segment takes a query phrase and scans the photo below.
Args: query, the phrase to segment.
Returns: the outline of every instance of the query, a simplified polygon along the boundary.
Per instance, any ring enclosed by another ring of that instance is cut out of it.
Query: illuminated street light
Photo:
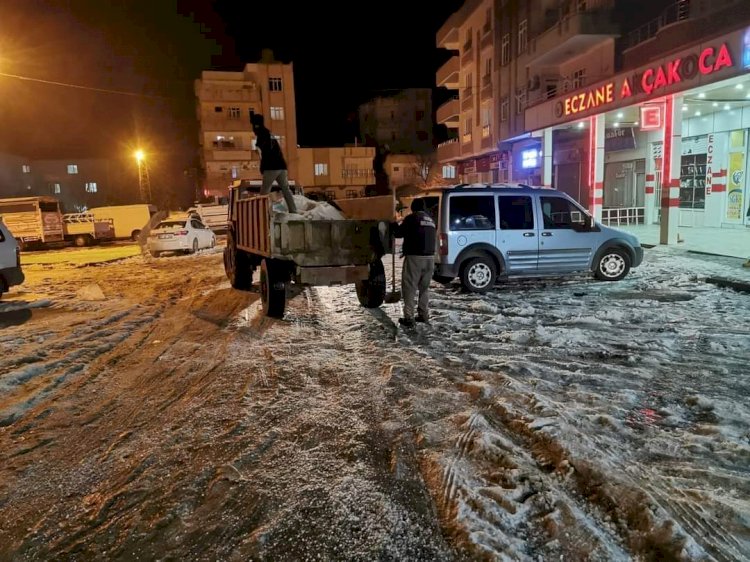
[[[138,169],[139,189],[141,201],[151,203],[151,191],[149,173],[144,151],[140,149],[135,151],[134,156],[138,165]]]

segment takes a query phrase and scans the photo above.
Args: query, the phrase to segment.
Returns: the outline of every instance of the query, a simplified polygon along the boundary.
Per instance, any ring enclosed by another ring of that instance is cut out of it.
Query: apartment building
[[[412,154],[424,154],[433,151],[432,130],[433,126],[432,107],[432,90],[425,88],[413,88],[396,92],[391,95],[378,97],[360,106],[358,111],[361,142],[368,146],[388,146],[391,153]]]
[[[38,160],[15,155],[0,154],[0,197],[36,196],[49,195],[59,198],[65,212],[77,212],[93,206],[101,205],[110,200],[121,191],[119,184],[113,183],[112,162],[106,159],[60,159]]]
[[[373,160],[375,156],[375,147],[348,146],[346,147],[298,148],[298,156],[299,182],[304,188],[306,194],[328,199],[337,199],[361,197],[365,196],[367,187],[375,183],[373,167]]]
[[[197,100],[197,115],[200,126],[200,150],[205,196],[226,195],[230,183],[236,179],[260,179],[259,154],[255,147],[250,117],[253,113],[263,115],[266,125],[282,146],[289,170],[290,179],[297,180],[298,164],[296,117],[293,65],[274,60],[272,52],[265,50],[261,62],[246,64],[241,72],[205,71],[195,83],[195,92]]]
[[[614,72],[615,42],[618,32],[614,19],[615,0],[474,0],[468,2],[441,27],[436,36],[437,47],[454,53],[436,73],[437,85],[456,91],[456,96],[437,109],[437,121],[456,131],[452,139],[438,146],[438,158],[444,168],[445,176],[468,182],[511,181],[542,183],[543,141],[530,135],[525,124],[525,111],[528,106],[581,86],[590,80]]]

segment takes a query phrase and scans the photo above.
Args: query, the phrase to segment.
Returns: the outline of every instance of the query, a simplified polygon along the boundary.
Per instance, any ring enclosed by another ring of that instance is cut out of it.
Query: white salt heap
[[[314,201],[303,196],[295,194],[294,199],[297,209],[297,213],[289,213],[286,203],[283,197],[278,201],[273,204],[273,210],[275,214],[275,219],[279,221],[302,220],[343,220],[347,218],[337,209],[328,203],[324,202]]]

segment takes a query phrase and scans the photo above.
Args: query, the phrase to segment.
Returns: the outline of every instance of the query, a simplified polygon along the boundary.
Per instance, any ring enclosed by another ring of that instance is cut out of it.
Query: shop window
[[[525,196],[499,196],[498,202],[500,217],[500,228],[504,230],[534,230],[534,225],[533,210],[531,197]]]
[[[585,215],[583,211],[571,202],[566,199],[559,197],[541,197],[540,200],[542,207],[544,225],[544,229],[573,229],[585,225]]]
[[[449,214],[450,226],[450,231],[483,230],[495,230],[495,209],[494,196],[490,195],[483,195],[481,196],[455,196],[450,198],[449,202],[450,210]]]

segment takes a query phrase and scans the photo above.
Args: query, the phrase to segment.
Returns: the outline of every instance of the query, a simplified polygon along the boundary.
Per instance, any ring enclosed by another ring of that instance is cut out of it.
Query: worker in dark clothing
[[[260,193],[264,195],[270,193],[273,182],[277,182],[283,193],[289,213],[296,213],[297,210],[293,195],[289,187],[287,165],[278,140],[274,138],[264,124],[264,120],[261,115],[253,114],[251,118],[252,127],[256,137],[256,145],[261,153],[260,169],[262,176],[262,185]]]
[[[412,326],[417,322],[429,322],[429,286],[434,272],[434,258],[436,243],[436,226],[431,216],[425,212],[424,200],[416,197],[411,204],[411,213],[399,224],[393,224],[395,238],[404,238],[403,246],[404,262],[402,273],[403,317],[399,319],[399,323],[406,326]],[[418,291],[419,295],[416,320],[414,314],[414,302]]]

